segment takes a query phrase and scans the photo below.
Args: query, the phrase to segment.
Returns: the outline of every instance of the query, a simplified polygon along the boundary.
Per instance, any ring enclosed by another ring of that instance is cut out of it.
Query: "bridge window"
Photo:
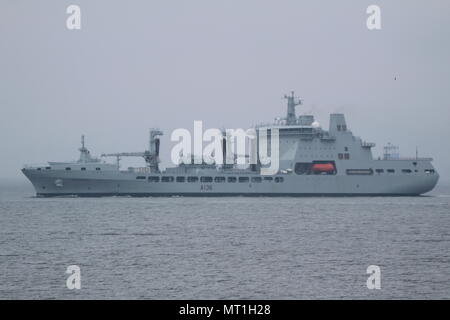
[[[435,170],[433,169],[426,169],[425,172],[427,174],[434,174],[435,172]]]
[[[348,160],[349,158],[350,160],[350,156],[349,153],[345,153],[344,155],[344,159]]]
[[[154,183],[158,182],[160,181],[160,177],[158,176],[150,176],[149,178],[148,176],[148,181]]]
[[[284,178],[282,177],[275,177],[275,183],[280,183],[284,182]]]
[[[65,169],[66,171],[70,171],[72,169],[70,167],[66,167]]]
[[[183,176],[177,176],[176,178],[176,182],[180,182],[181,183],[185,182],[185,177]]]
[[[137,176],[136,179],[139,180],[144,180],[147,178],[144,176]]]
[[[172,182],[174,181],[174,177],[172,176],[162,176],[161,181],[162,182]]]
[[[214,178],[206,176],[202,176],[200,179],[201,182],[206,183],[210,183],[214,180],[212,179]]]
[[[339,153],[338,155],[338,159],[342,160],[343,158],[343,153]]]
[[[191,176],[187,178],[187,181],[192,183],[194,182],[198,182],[198,177],[196,176]]]
[[[378,173],[384,173],[384,169],[376,169],[375,171]]]
[[[86,169],[87,168],[83,167],[82,166],[81,171],[86,171]]]
[[[251,180],[252,183],[260,183],[262,182],[262,178],[260,177],[252,177]]]
[[[52,168],[49,166],[48,166],[44,169],[49,170]]]
[[[263,180],[266,181],[271,181],[269,182],[273,181],[273,177],[264,177]]]
[[[387,169],[387,172],[390,173],[395,173],[395,170],[393,169]]]
[[[216,183],[224,183],[226,179],[224,178],[226,177],[215,177],[214,180]]]
[[[237,179],[236,177],[228,177],[227,181],[230,183],[236,183]]]
[[[402,173],[411,173],[412,171],[413,170],[407,169],[402,169]]]
[[[337,130],[340,131],[341,131],[341,125],[337,125]]]
[[[242,183],[249,182],[249,177],[239,177],[239,182]]]
[[[98,167],[97,166],[96,170],[99,171],[102,169]]]

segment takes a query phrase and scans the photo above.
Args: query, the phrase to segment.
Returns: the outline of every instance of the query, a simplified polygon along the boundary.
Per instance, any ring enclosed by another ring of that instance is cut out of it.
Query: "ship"
[[[102,154],[100,158],[94,157],[86,147],[84,136],[82,137],[79,160],[70,162],[49,162],[43,165],[25,165],[22,169],[23,174],[30,180],[38,197],[70,196],[87,197],[118,196],[198,196],[202,197],[211,196],[419,196],[431,191],[438,182],[439,175],[432,164],[432,158],[424,158],[417,155],[409,158],[401,158],[398,153],[398,148],[393,145],[385,146],[383,156],[373,158],[372,149],[375,143],[365,141],[354,135],[347,125],[344,114],[340,113],[330,114],[328,130],[323,129],[311,114],[296,116],[296,107],[302,104],[302,100],[292,94],[285,95],[287,102],[287,112],[285,117],[276,119],[275,122],[255,126],[255,131],[277,132],[279,139],[279,169],[271,174],[262,174],[263,166],[260,161],[245,167],[231,163],[222,164],[202,162],[180,163],[168,168],[160,168],[160,138],[164,133],[158,129],[150,129],[148,150],[141,152],[123,152]],[[146,166],[121,169],[120,160],[124,157],[142,157]],[[227,156],[227,138],[224,134],[222,146],[224,157]],[[108,157],[115,157],[116,161],[111,163],[107,161]]]

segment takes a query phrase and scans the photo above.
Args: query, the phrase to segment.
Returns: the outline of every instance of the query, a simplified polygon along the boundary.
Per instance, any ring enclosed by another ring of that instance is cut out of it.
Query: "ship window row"
[[[66,167],[65,169],[66,171],[70,171],[73,169],[70,167]],[[80,169],[81,171],[85,171],[87,170],[86,167],[81,167]],[[101,168],[100,167],[96,167],[95,170],[97,171],[101,171]],[[47,168],[50,169],[50,167]]]
[[[338,153],[338,159],[341,160],[346,159],[344,160],[349,160],[350,158],[350,154],[348,153]]]
[[[52,168],[48,166],[46,167],[45,167],[45,171],[46,170],[50,170]],[[44,170],[44,168],[39,167],[37,168],[36,169],[36,170],[41,171],[43,168]]]
[[[346,172],[347,175],[372,175],[373,173],[373,169],[347,169]]]
[[[224,183],[226,182],[231,183],[235,183],[237,182],[242,183],[246,183],[250,182],[255,183],[260,183],[264,181],[270,182],[275,180],[275,183],[280,183],[284,182],[284,177],[275,177],[275,178],[267,176],[268,177],[227,177],[217,176],[219,177],[201,176],[200,178],[197,176],[190,176],[186,177],[182,176],[177,176],[176,178],[172,176],[149,176],[148,181],[153,183],[160,182],[174,182],[174,181],[182,183],[186,181],[186,179],[188,183],[194,183],[199,181],[203,183],[213,183],[211,182],[220,183]],[[140,180],[146,179],[146,176],[137,176],[135,179]]]
[[[347,169],[347,174],[371,174],[374,172],[370,173],[371,172],[369,171],[373,169],[349,169],[348,171]],[[413,170],[409,169],[401,169],[401,172],[404,173],[409,174],[413,172]],[[384,173],[385,171],[385,169],[375,169],[375,172],[378,174]],[[423,171],[428,174],[433,173],[436,171],[433,169],[427,169]],[[386,172],[390,174],[394,173],[397,171],[394,169],[386,169]],[[418,173],[418,170],[414,170],[414,172]]]
[[[298,150],[336,150],[336,148],[334,147],[316,147],[314,146],[315,147],[308,146],[310,147],[305,147],[299,146]]]
[[[371,175],[373,174],[373,170],[371,169],[348,169],[346,171],[348,175],[353,175],[357,174],[362,175]],[[408,174],[414,172],[410,169],[402,169],[401,172],[404,173]],[[375,172],[379,174],[384,173],[384,169],[375,169]],[[395,169],[386,169],[387,173],[395,173]],[[418,172],[416,169],[415,172]],[[427,170],[424,171],[427,172]]]

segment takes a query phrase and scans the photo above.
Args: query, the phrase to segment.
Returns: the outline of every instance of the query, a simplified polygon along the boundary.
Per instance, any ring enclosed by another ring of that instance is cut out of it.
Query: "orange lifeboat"
[[[314,172],[331,172],[335,170],[334,165],[331,163],[315,163],[317,164],[313,164],[311,170]]]

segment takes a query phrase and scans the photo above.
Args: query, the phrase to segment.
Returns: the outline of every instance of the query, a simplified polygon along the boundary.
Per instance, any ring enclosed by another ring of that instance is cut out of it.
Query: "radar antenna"
[[[284,98],[288,100],[286,123],[288,125],[295,125],[297,122],[295,110],[295,107],[302,104],[302,100],[298,97],[294,97],[294,90],[293,92],[292,90],[291,95],[285,95]]]

